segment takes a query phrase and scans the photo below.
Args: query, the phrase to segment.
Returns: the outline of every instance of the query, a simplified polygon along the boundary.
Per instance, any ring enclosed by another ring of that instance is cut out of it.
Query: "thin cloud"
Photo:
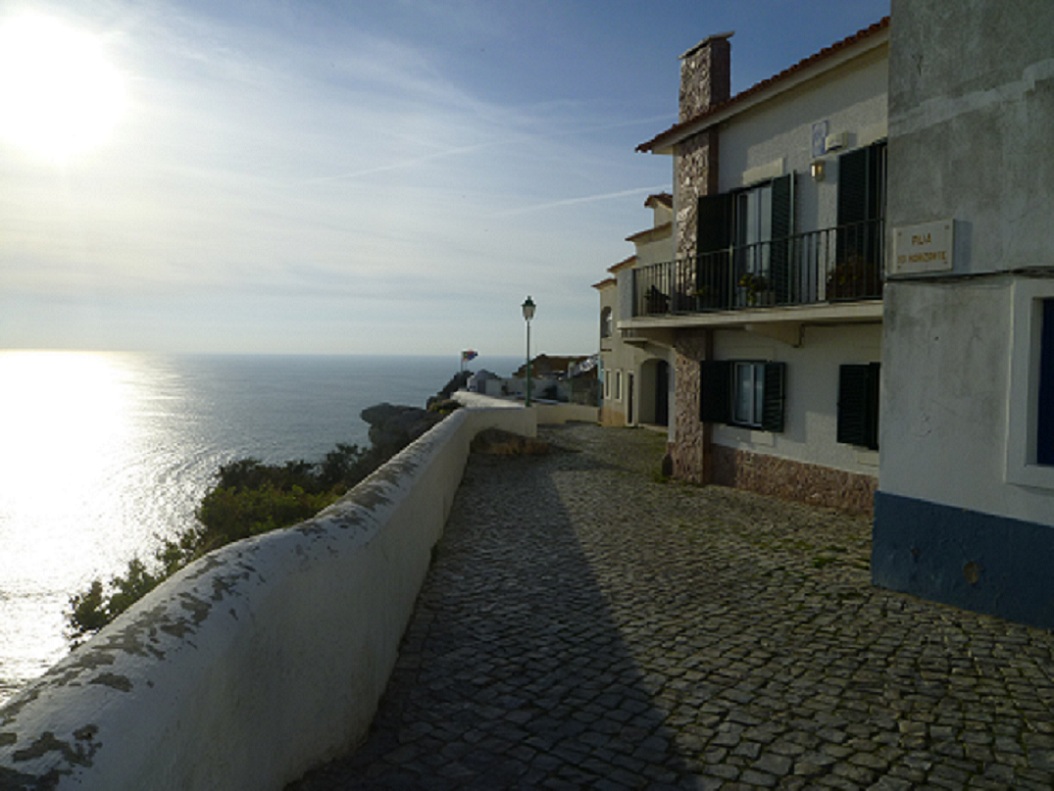
[[[585,204],[643,194],[649,194],[670,189],[670,184],[662,184],[653,186],[641,187],[613,192],[558,200],[518,208],[507,211],[494,213],[487,216],[497,218],[523,215],[566,206]]]

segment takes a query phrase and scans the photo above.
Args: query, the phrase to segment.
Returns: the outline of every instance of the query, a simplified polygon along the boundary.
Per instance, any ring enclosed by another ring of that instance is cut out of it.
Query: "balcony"
[[[641,267],[633,270],[633,317],[663,316],[861,301],[881,299],[884,240],[883,220],[872,220],[792,236],[777,240],[733,247],[695,257]]]

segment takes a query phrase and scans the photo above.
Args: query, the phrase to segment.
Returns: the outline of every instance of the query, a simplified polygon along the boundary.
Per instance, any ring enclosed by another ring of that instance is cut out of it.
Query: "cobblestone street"
[[[298,789],[597,788],[1054,788],[1054,634],[871,588],[868,569],[870,521],[717,487],[699,488],[659,479],[664,437],[649,431],[576,426],[540,430],[553,449],[542,456],[473,455],[370,737],[358,752],[311,772]]]

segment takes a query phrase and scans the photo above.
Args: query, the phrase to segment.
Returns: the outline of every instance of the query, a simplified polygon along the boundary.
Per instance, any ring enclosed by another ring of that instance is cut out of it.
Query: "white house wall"
[[[786,399],[784,407],[784,431],[776,433],[724,425],[714,425],[712,440],[717,445],[845,471],[856,474],[874,476],[878,474],[878,452],[836,442],[839,365],[878,362],[881,358],[881,326],[872,324],[803,328],[803,344],[797,348],[744,331],[722,330],[714,333],[714,358],[720,360],[754,360],[786,363]]]
[[[872,571],[876,584],[1047,627],[1054,627],[1054,589],[1050,584],[1050,560],[1054,555],[1054,466],[1036,464],[1027,454],[1036,434],[1037,300],[1054,297],[1054,225],[1051,221],[1054,157],[1050,145],[1054,116],[1054,5],[1046,0],[1026,0],[1006,5],[982,1],[894,0],[891,44],[887,222],[893,239],[900,230],[940,228],[951,220],[955,239],[940,246],[950,256],[931,272],[905,272],[895,249],[887,256],[880,481],[876,497]]]
[[[883,46],[838,70],[814,79],[759,107],[746,111],[721,127],[719,153],[719,190],[726,192],[786,173],[796,172],[797,231],[810,231],[834,226],[836,222],[837,178],[837,159],[839,154],[884,139],[887,133],[887,48]],[[827,120],[829,133],[847,132],[847,147],[821,157],[826,167],[825,180],[815,183],[809,176],[812,157],[812,125]]]

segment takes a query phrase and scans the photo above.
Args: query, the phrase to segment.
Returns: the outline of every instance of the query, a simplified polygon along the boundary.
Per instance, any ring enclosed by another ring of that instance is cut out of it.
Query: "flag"
[[[473,360],[474,358],[478,356],[478,352],[472,349],[468,349],[461,352],[461,360],[465,362]]]

